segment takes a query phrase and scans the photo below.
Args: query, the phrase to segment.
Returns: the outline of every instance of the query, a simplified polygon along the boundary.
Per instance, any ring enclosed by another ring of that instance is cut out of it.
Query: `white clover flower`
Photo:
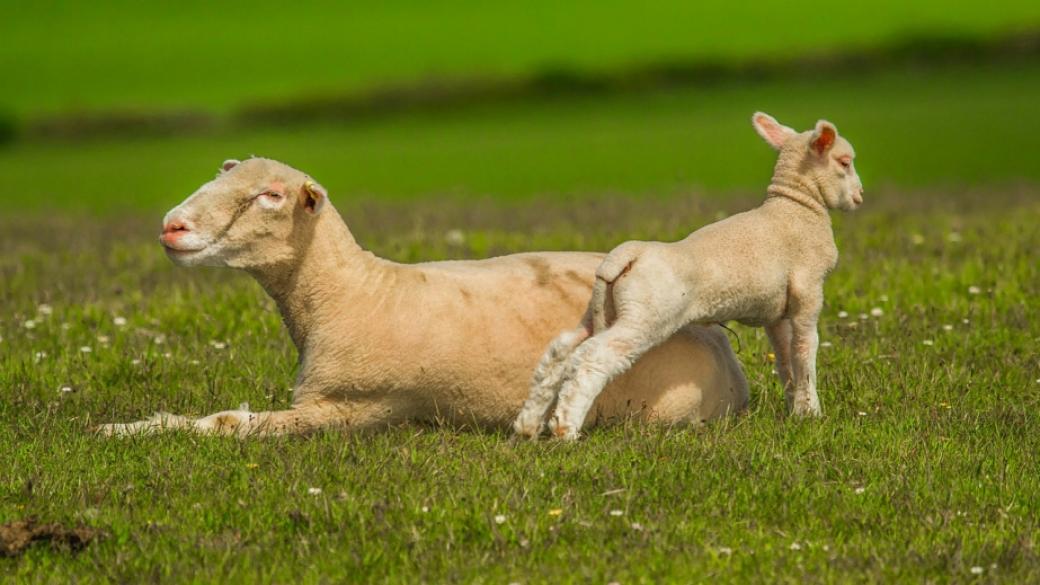
[[[136,358],[131,360],[131,364],[133,365],[137,365],[141,364],[141,359],[138,359]]]
[[[643,531],[644,529],[643,525],[637,522],[633,522],[631,525],[631,528],[636,531]]]
[[[63,386],[59,389],[61,393],[69,393],[73,391],[73,388],[69,386]]]
[[[726,555],[732,555],[733,551],[733,549],[732,548],[724,546],[717,549],[719,554]]]
[[[494,516],[494,522],[499,525],[503,524],[505,523],[507,519],[505,515],[503,515],[499,514],[499,515]]]
[[[619,509],[614,509],[609,511],[610,516],[619,517],[624,515],[624,511]]]
[[[984,570],[983,567],[979,566],[972,566],[970,569],[971,574],[975,575],[979,575],[983,574]]]
[[[36,327],[36,323],[34,320],[30,319],[23,322],[23,324],[24,328],[29,329],[34,329]]]
[[[110,338],[106,335],[98,335],[97,337],[97,341],[102,344],[104,345],[109,343],[110,342]]]
[[[951,242],[957,243],[962,241],[962,235],[958,232],[952,232],[948,234],[947,239]]]
[[[982,291],[980,287],[973,285],[968,287],[968,293],[972,295],[977,295],[981,293]]]
[[[934,345],[934,341],[930,339],[926,339],[921,342],[921,343],[926,346],[932,346]]]
[[[866,489],[866,488],[861,486],[855,488],[854,491],[855,494],[861,494],[865,493]]]
[[[319,495],[322,493],[322,489],[318,487],[310,487],[306,492],[310,495]]]
[[[210,344],[214,349],[221,350],[226,348],[227,344],[224,342],[214,340],[210,342]]]
[[[127,325],[127,319],[121,316],[117,316],[113,318],[113,324],[118,327],[123,327]]]
[[[34,362],[38,362],[47,357],[47,353],[43,351],[38,351],[34,353]]]
[[[832,347],[832,343],[828,341],[824,341],[820,343],[820,347],[822,347],[827,348]]]
[[[860,320],[866,320],[868,319],[868,315],[865,313],[860,313],[858,317],[859,317]]]
[[[156,344],[163,344],[165,341],[165,335],[160,334],[156,336],[152,341]]]
[[[953,330],[953,325],[949,324],[944,324],[942,327],[943,330],[948,332]]]
[[[802,549],[802,546],[797,542],[792,542],[790,546],[789,545],[790,550],[794,551],[798,551]]]
[[[445,240],[448,244],[455,245],[461,245],[465,243],[465,235],[463,231],[458,229],[453,229],[446,232],[445,236]]]
[[[170,352],[165,352],[162,354],[164,358],[168,358],[172,357],[172,353]]]
[[[429,507],[425,505],[421,507],[421,512],[426,513],[430,512],[429,511]]]
[[[842,319],[847,318],[849,314],[845,311],[843,310],[838,312],[837,316]]]
[[[867,416],[867,412],[863,411],[859,411],[858,410],[857,415],[863,417]]]
[[[870,310],[870,315],[876,318],[879,317],[883,316],[884,312],[880,307],[875,307]]]
[[[50,305],[46,304],[40,304],[37,308],[38,313],[42,315],[50,315],[53,313],[53,309]]]
[[[89,346],[83,346],[81,347],[80,348],[80,352],[85,353],[91,353],[93,349]]]

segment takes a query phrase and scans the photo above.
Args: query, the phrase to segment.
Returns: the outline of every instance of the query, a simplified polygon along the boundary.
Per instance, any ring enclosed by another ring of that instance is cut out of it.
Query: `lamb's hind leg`
[[[590,329],[587,321],[575,329],[564,332],[552,341],[536,366],[531,384],[529,396],[526,401],[513,425],[515,432],[524,437],[535,438],[542,432],[547,414],[555,402],[567,361],[575,349],[590,336]]]
[[[640,326],[637,321],[622,318],[608,329],[589,338],[575,350],[567,364],[555,412],[549,423],[551,433],[559,438],[571,440],[576,439],[595,399],[612,379],[628,370],[636,360],[653,347],[674,333],[675,329],[656,323],[645,323]]]

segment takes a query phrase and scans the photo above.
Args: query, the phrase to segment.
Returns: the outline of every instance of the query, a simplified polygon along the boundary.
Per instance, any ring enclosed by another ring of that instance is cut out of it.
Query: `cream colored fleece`
[[[247,408],[221,412],[198,420],[163,413],[142,422],[102,426],[101,431],[113,435],[172,427],[240,434],[302,432],[329,425],[358,429],[382,427],[409,420],[444,421],[487,427],[504,427],[514,418],[525,397],[533,369],[543,348],[557,333],[581,321],[602,253],[527,253],[475,261],[458,261],[403,265],[384,260],[360,248],[336,210],[325,202],[325,190],[299,171],[273,160],[254,159],[228,162],[225,171],[168,214],[163,240],[173,261],[183,265],[233,266],[248,271],[276,301],[300,358],[291,410],[250,413]],[[594,406],[598,421],[630,416],[667,423],[696,422],[743,410],[748,398],[746,380],[723,331],[717,326],[687,328],[671,336],[608,386]]]

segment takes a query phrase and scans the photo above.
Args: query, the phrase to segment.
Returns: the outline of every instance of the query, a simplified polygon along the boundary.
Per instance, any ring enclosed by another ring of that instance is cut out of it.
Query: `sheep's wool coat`
[[[165,221],[184,233],[177,242],[191,241],[190,251],[168,250],[178,264],[233,266],[249,271],[275,300],[300,357],[291,410],[253,413],[246,407],[196,419],[165,414],[135,424],[103,426],[102,431],[114,434],[173,427],[244,434],[299,432],[333,424],[361,430],[410,420],[443,421],[487,427],[504,427],[513,420],[527,395],[533,369],[546,345],[559,333],[581,322],[602,253],[527,253],[474,261],[453,261],[404,265],[381,259],[361,248],[319,185],[302,173],[274,160],[252,159],[224,164],[226,170],[169,214]],[[588,423],[634,417],[668,423],[695,423],[744,410],[748,399],[747,383],[723,330],[716,326],[696,326],[678,332],[609,384],[595,404]]]

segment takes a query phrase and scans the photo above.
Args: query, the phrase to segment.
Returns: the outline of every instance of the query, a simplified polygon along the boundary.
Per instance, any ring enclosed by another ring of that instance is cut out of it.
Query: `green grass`
[[[433,76],[525,74],[551,66],[594,70],[655,61],[700,57],[726,59],[792,56],[806,51],[881,46],[906,35],[939,33],[981,37],[1040,23],[1040,9],[1035,1],[1013,0],[963,5],[952,11],[947,2],[883,0],[871,3],[869,10],[852,3],[771,0],[744,5],[692,3],[673,0],[635,4],[616,0],[559,3],[548,0],[341,3],[264,1],[209,3],[196,1],[145,5],[123,1],[102,3],[74,2],[24,2],[0,19],[0,66],[5,84],[0,106],[22,116],[74,110],[121,107],[199,107],[223,110],[240,104]]]
[[[20,211],[164,211],[211,177],[222,160],[254,154],[281,159],[312,174],[330,189],[334,201],[381,199],[408,200],[422,197],[523,199],[541,195],[565,198],[600,195],[605,192],[670,193],[692,189],[762,191],[769,177],[773,154],[750,127],[750,113],[761,108],[798,129],[810,128],[820,116],[830,118],[858,149],[857,166],[869,190],[888,184],[904,186],[986,184],[1040,180],[1033,144],[1039,130],[1034,105],[1040,101],[1040,65],[993,68],[953,67],[929,71],[909,70],[829,79],[784,81],[622,95],[601,99],[574,98],[413,114],[346,126],[332,124],[198,137],[86,142],[73,144],[21,143],[0,151],[0,174],[6,183],[3,199]]]
[[[870,194],[863,210],[835,221],[842,260],[828,282],[819,362],[823,420],[787,420],[760,330],[735,327],[753,396],[748,416],[694,430],[623,426],[595,431],[577,445],[512,443],[505,433],[406,426],[363,437],[332,431],[304,439],[241,440],[173,435],[134,440],[103,440],[88,433],[91,424],[137,418],[156,409],[203,414],[248,400],[255,410],[287,406],[294,356],[271,303],[249,278],[229,272],[174,269],[154,244],[150,218],[3,218],[0,227],[0,522],[30,516],[103,528],[109,536],[75,555],[38,546],[19,559],[0,559],[0,577],[26,582],[110,581],[283,582],[700,582],[1034,582],[1040,579],[1040,434],[1040,364],[1038,360],[1040,207],[1035,189],[884,190]],[[529,249],[605,248],[630,237],[677,238],[723,211],[743,209],[751,200],[609,197],[596,202],[541,200],[514,203],[472,200],[460,206],[429,199],[408,203],[342,202],[340,208],[365,245],[399,260],[476,256]],[[467,231],[463,247],[446,245],[443,233],[456,227]],[[876,306],[884,315],[860,319]]]

